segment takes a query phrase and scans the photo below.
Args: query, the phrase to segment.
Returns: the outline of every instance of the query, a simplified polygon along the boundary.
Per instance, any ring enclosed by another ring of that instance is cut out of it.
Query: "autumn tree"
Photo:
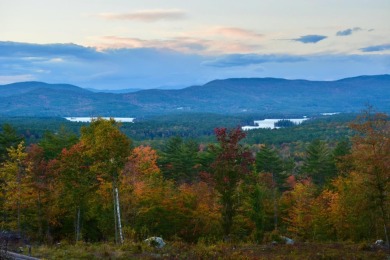
[[[328,219],[332,224],[335,233],[335,237],[339,240],[347,240],[358,241],[370,239],[377,239],[376,234],[383,232],[383,226],[378,219],[377,209],[376,211],[372,200],[371,189],[367,189],[367,184],[365,178],[362,174],[352,171],[347,174],[339,176],[332,181],[332,191],[328,192],[330,198]]]
[[[91,164],[90,169],[98,175],[96,176],[107,182],[111,183],[112,189],[113,206],[115,230],[115,237],[117,242],[123,243],[123,235],[120,210],[119,191],[119,176],[130,154],[130,147],[131,141],[120,131],[119,126],[120,126],[114,119],[106,120],[101,118],[93,119],[90,125],[81,129],[81,140],[85,146],[87,156],[93,159],[93,164]]]
[[[19,232],[22,232],[22,219],[24,216],[24,211],[28,206],[28,201],[25,197],[25,195],[29,194],[28,189],[29,188],[26,181],[26,170],[27,166],[25,162],[27,154],[25,150],[24,142],[22,142],[16,146],[18,147],[12,147],[8,148],[8,159],[5,161],[0,169],[0,177],[2,181],[2,203],[3,205],[2,212],[4,224],[8,225]]]
[[[68,209],[72,209],[74,213],[75,233],[75,242],[79,241],[81,237],[81,225],[86,217],[88,198],[94,195],[97,185],[96,175],[90,171],[91,159],[86,154],[85,147],[81,141],[70,148],[71,149],[64,149],[61,154],[59,161],[59,169],[60,175],[59,177],[63,186],[64,195],[63,200],[65,201],[63,204],[68,206]]]
[[[31,177],[30,185],[32,189],[35,203],[30,207],[35,210],[35,214],[32,214],[37,218],[32,221],[36,223],[38,231],[37,234],[38,239],[42,241],[44,237],[44,230],[46,230],[49,225],[49,220],[46,215],[47,207],[51,196],[49,186],[50,181],[50,177],[47,170],[47,162],[44,157],[44,149],[36,144],[31,144],[27,149],[27,155],[26,160],[29,166],[29,173]]]
[[[140,200],[138,195],[142,196],[140,191],[140,187],[145,187],[152,183],[161,181],[161,172],[157,164],[158,156],[157,151],[148,146],[141,145],[133,149],[125,165],[125,167],[120,177],[121,181],[121,185],[120,190],[122,194],[122,199],[121,197],[123,212],[123,216],[124,225],[128,225],[132,229],[137,220],[136,216],[138,213],[137,207]]]
[[[233,222],[233,217],[235,216],[238,203],[237,196],[237,187],[246,174],[250,173],[251,167],[254,161],[251,152],[239,142],[245,137],[245,133],[239,128],[233,129],[229,131],[225,128],[216,128],[215,132],[218,143],[218,147],[217,145],[212,146],[212,148],[217,154],[216,158],[212,165],[215,188],[220,195],[220,199],[223,231],[225,236],[229,236],[230,235]]]
[[[284,219],[288,224],[287,230],[292,233],[294,237],[305,239],[313,239],[313,220],[312,207],[315,200],[315,194],[316,188],[311,181],[304,180],[304,181],[298,183],[294,186],[293,190],[285,193],[283,200],[288,200],[291,204],[288,209],[288,216]]]
[[[352,140],[352,149],[350,158],[353,162],[354,170],[361,175],[366,182],[366,187],[370,192],[370,199],[380,213],[379,218],[382,222],[387,246],[389,246],[389,229],[390,225],[389,221],[390,183],[390,123],[388,115],[380,113],[372,114],[372,110],[368,109],[355,122],[351,124],[351,127],[356,133]]]

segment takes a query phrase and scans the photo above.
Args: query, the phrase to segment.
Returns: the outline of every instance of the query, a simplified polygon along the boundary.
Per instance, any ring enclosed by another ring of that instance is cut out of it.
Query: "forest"
[[[0,133],[0,214],[1,230],[17,232],[27,238],[35,245],[86,245],[103,244],[118,245],[142,256],[152,258],[156,255],[140,255],[147,250],[141,242],[150,237],[157,236],[178,246],[164,256],[175,257],[174,250],[181,247],[181,258],[187,258],[183,253],[189,245],[209,245],[208,250],[188,249],[199,258],[225,257],[224,253],[215,248],[240,248],[237,255],[230,251],[231,259],[253,255],[238,245],[267,245],[271,243],[283,243],[291,239],[297,243],[351,243],[369,251],[372,242],[383,240],[383,249],[389,248],[390,208],[390,123],[387,113],[374,113],[369,108],[354,119],[349,115],[340,120],[325,118],[293,126],[283,121],[288,127],[276,130],[256,130],[245,132],[236,126],[244,120],[240,118],[227,127],[214,126],[201,134],[186,136],[178,134],[173,127],[161,139],[150,133],[142,139],[139,131],[131,129],[134,125],[96,118],[89,124],[73,125],[74,129],[60,126],[62,122],[56,123],[57,130],[33,133],[12,124],[3,124]],[[156,131],[156,127],[143,127],[144,131]]]

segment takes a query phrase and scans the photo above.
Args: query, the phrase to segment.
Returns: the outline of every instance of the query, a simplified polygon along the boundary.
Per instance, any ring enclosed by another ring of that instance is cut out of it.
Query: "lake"
[[[280,127],[275,127],[275,125],[274,124],[280,120],[289,120],[296,124],[300,124],[304,121],[310,119],[306,117],[298,119],[273,119],[255,120],[254,122],[255,126],[243,126],[242,129],[246,131],[247,130],[258,129],[262,128],[267,129],[277,129]]]
[[[91,122],[92,119],[96,119],[98,117],[65,117],[66,120],[74,122]],[[117,117],[100,117],[107,120],[111,118],[118,122],[129,122],[133,123],[135,118]]]

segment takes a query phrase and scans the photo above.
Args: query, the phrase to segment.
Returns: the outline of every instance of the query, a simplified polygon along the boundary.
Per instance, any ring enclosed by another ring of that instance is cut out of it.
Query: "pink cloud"
[[[241,37],[256,38],[261,38],[264,36],[261,34],[257,33],[253,31],[235,27],[220,27],[213,30],[215,31],[215,32],[223,35],[227,37],[236,37],[243,38]]]
[[[146,22],[154,22],[162,20],[178,20],[186,18],[186,14],[187,13],[182,10],[176,9],[168,9],[164,10],[141,10],[132,12],[124,13],[107,13],[99,14],[99,16],[105,19],[112,20],[136,20]]]

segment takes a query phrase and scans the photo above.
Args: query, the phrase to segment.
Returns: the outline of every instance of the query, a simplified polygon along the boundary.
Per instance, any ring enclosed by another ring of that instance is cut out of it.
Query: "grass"
[[[297,243],[293,245],[271,244],[264,244],[260,245],[252,244],[244,244],[236,245],[225,243],[207,244],[201,243],[195,244],[191,244],[175,241],[173,242],[167,242],[167,246],[162,249],[157,249],[150,247],[144,243],[127,242],[120,246],[115,245],[111,243],[79,243],[75,245],[63,244],[52,246],[41,246],[33,248],[33,256],[43,259],[149,259],[295,259],[299,260],[312,259],[390,259],[389,252],[380,249],[372,250],[369,246],[361,244],[343,243]]]

